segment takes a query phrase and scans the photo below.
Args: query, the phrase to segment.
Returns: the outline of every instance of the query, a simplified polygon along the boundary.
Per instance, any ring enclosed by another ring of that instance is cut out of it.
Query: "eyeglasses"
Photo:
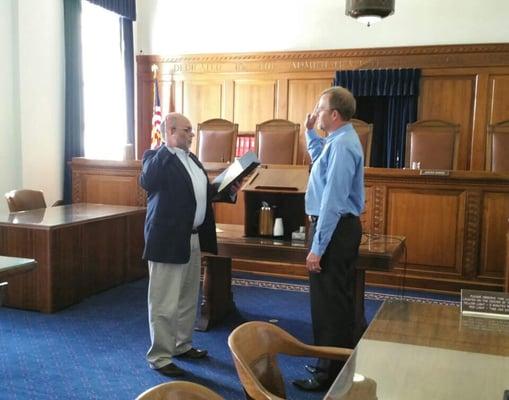
[[[176,127],[172,129],[179,129],[184,131],[188,134],[194,133],[193,132],[193,128],[191,127]]]

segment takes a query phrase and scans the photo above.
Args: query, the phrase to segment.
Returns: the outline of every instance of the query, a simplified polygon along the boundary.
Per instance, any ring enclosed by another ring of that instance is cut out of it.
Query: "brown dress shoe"
[[[177,366],[176,364],[172,363],[171,363],[159,368],[157,368],[156,371],[163,375],[170,377],[177,377],[185,375],[185,371]]]
[[[181,358],[194,359],[201,359],[207,356],[208,353],[207,350],[203,350],[192,347],[192,348],[185,352],[176,356],[177,357]]]

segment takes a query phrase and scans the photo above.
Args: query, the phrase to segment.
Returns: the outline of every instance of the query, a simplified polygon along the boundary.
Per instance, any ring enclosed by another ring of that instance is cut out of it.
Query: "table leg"
[[[209,256],[205,256],[205,263],[204,279],[202,289],[202,300],[200,308],[200,314],[195,329],[201,331],[205,331],[235,309],[231,287],[231,257]]]
[[[365,290],[365,270],[357,268],[355,274],[355,292],[354,296],[355,306],[355,320],[354,335],[355,343],[357,343],[360,339],[367,327],[367,322],[365,316],[364,300]]]
[[[7,287],[8,283],[6,282],[0,282],[0,306],[2,306],[5,293],[5,291]]]

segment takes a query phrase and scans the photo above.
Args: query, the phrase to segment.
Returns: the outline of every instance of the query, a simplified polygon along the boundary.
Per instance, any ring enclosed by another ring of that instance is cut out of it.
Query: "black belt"
[[[192,229],[191,233],[194,234],[198,234],[198,229]]]
[[[351,213],[341,214],[341,219],[353,218],[357,216]],[[318,216],[310,215],[309,214],[308,218],[310,222],[315,223],[318,221]]]

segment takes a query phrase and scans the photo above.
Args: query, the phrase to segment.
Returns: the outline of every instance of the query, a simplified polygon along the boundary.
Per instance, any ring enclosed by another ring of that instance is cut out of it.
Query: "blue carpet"
[[[10,400],[17,399],[45,400],[64,399],[134,399],[141,391],[169,380],[149,369],[145,361],[145,353],[149,344],[146,305],[147,279],[121,286],[91,297],[76,305],[55,314],[47,314],[4,308],[0,308],[0,399]],[[303,280],[291,280],[245,274],[235,274],[233,281],[234,298],[238,311],[208,332],[196,332],[193,339],[197,347],[208,348],[210,355],[209,359],[196,362],[179,360],[178,364],[189,372],[184,379],[205,385],[228,399],[243,399],[243,393],[227,345],[227,338],[232,329],[244,321],[253,320],[272,321],[305,342],[312,343],[307,281]],[[304,376],[303,365],[310,360],[282,356],[280,364],[286,383]],[[367,288],[366,315],[369,321],[385,298],[399,296],[397,291]],[[287,384],[287,396],[291,399],[321,399],[324,393],[309,394],[298,391],[291,384]],[[437,301],[437,296],[406,292],[415,301]],[[456,301],[454,297],[441,296],[438,301]]]

